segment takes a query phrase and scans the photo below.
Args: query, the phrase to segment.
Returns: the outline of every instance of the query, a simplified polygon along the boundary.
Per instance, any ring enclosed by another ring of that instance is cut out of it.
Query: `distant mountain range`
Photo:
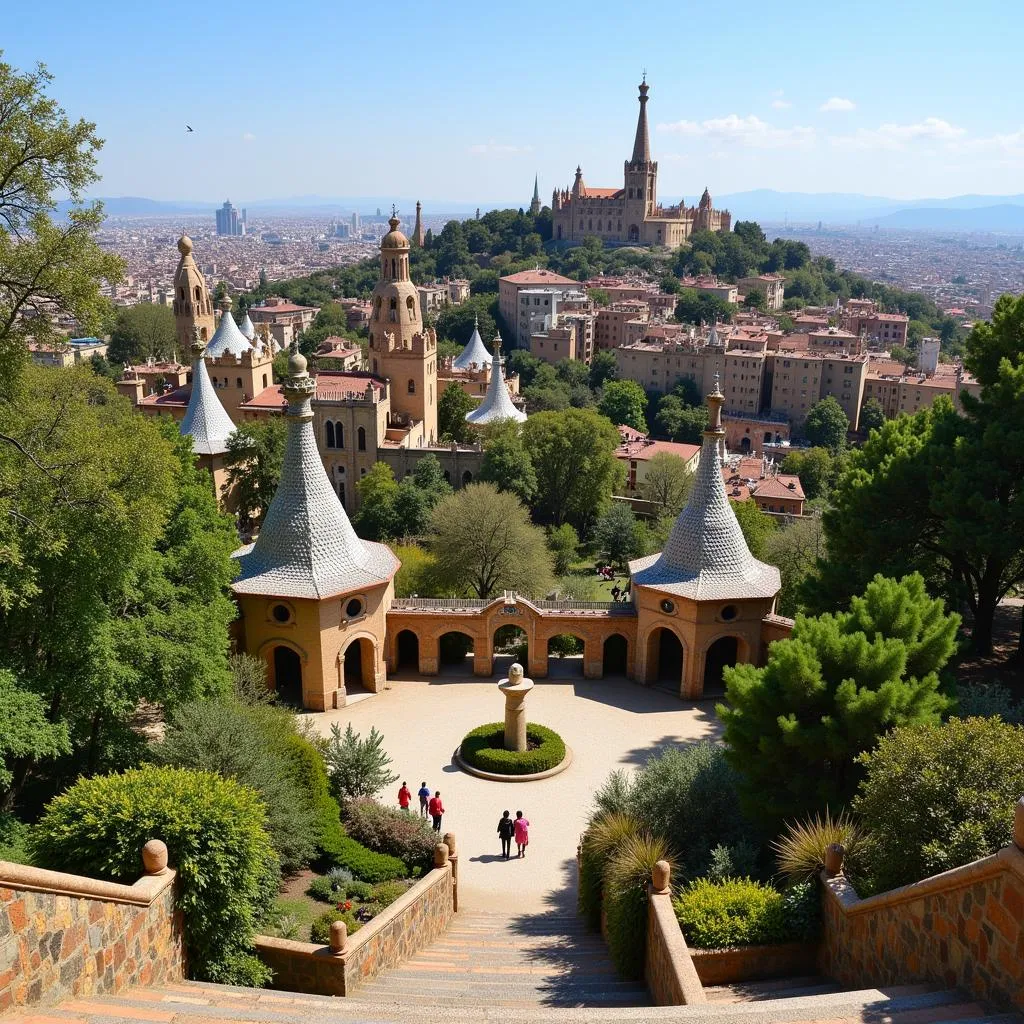
[[[770,223],[845,225],[908,230],[967,232],[977,231],[1020,234],[1024,229],[1024,195],[964,195],[941,199],[931,198],[905,200],[851,193],[820,193],[786,192],[763,189],[715,196],[715,205],[732,211],[734,220],[755,220]],[[279,215],[347,216],[356,211],[363,215],[389,211],[393,201],[407,220],[415,207],[416,199],[388,197],[343,197],[298,196],[285,198],[233,202],[236,207],[258,216]],[[102,198],[108,217],[133,217],[190,215],[211,215],[221,202],[172,200],[165,201],[136,197]],[[423,198],[424,212],[429,215],[472,216],[479,204],[472,202]],[[480,203],[480,209],[519,207],[521,199],[502,204]],[[679,201],[677,197],[662,197],[666,203]]]

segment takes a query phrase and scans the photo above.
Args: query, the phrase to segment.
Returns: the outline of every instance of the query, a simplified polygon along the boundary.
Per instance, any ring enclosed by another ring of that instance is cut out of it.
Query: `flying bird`
[[[190,131],[190,133],[194,131],[192,127],[190,125],[186,124],[186,128],[189,133]]]

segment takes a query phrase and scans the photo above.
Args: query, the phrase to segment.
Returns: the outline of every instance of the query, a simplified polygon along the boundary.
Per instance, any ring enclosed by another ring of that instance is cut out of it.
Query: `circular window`
[[[280,623],[287,623],[291,618],[291,612],[289,608],[282,604],[276,604],[272,610],[272,615],[275,620]]]
[[[349,601],[346,605],[345,611],[348,618],[355,618],[362,614],[364,606],[362,600],[356,598]]]
[[[730,605],[723,608],[720,613],[721,620],[730,621],[736,618],[737,614],[737,607]]]
[[[666,599],[661,601],[660,607],[663,612],[667,614],[673,613],[675,609],[675,605],[673,601]]]

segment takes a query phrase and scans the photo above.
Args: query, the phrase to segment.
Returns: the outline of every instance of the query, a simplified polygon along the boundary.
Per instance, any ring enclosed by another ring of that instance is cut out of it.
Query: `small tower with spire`
[[[541,202],[539,192],[539,179],[537,175],[535,175],[535,182],[533,194],[529,209],[530,214],[535,216],[541,212]]]
[[[651,159],[649,132],[646,108],[648,100],[649,87],[645,75],[639,87],[639,101],[640,107],[631,158],[624,163],[625,214],[624,218],[629,227],[628,231],[632,237],[634,226],[637,230],[635,238],[629,240],[642,241],[644,219],[653,215],[657,202],[657,163]]]
[[[183,354],[189,352],[193,339],[193,329],[198,327],[200,339],[205,343],[212,338],[215,328],[214,309],[210,293],[193,257],[193,240],[183,233],[177,243],[180,257],[173,280],[174,296],[172,306],[176,327],[176,345],[178,352]]]
[[[414,245],[423,248],[425,244],[425,233],[422,222],[422,205],[420,201],[416,201],[416,207],[415,224],[411,242]]]

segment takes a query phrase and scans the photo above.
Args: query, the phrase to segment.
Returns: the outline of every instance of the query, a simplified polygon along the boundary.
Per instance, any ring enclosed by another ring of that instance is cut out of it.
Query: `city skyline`
[[[569,185],[577,163],[591,185],[615,184],[629,152],[636,115],[636,86],[645,67],[651,88],[651,148],[660,166],[659,193],[695,200],[706,184],[714,195],[761,188],[814,192],[857,192],[898,198],[1019,192],[1024,162],[1024,125],[1005,77],[1024,21],[1024,11],[989,0],[972,4],[943,0],[929,6],[929,20],[873,0],[850,12],[797,1],[785,19],[765,19],[761,8],[743,0],[731,11],[729,26],[709,27],[702,7],[653,2],[639,13],[599,3],[569,26],[552,24],[540,4],[520,5],[507,50],[495,46],[509,27],[499,11],[454,3],[443,18],[422,17],[412,5],[398,4],[383,24],[374,11],[307,4],[300,20],[268,4],[223,3],[218,10],[223,31],[196,32],[195,25],[115,2],[102,3],[89,20],[64,29],[74,10],[66,0],[52,0],[29,9],[8,29],[4,59],[25,70],[41,59],[56,77],[50,91],[73,117],[92,119],[105,143],[94,193],[170,199],[315,195],[432,195],[490,203],[521,195],[526,205],[536,172],[545,204],[553,188]],[[955,31],[967,14],[985,34]],[[618,23],[632,19],[635,39]]]

